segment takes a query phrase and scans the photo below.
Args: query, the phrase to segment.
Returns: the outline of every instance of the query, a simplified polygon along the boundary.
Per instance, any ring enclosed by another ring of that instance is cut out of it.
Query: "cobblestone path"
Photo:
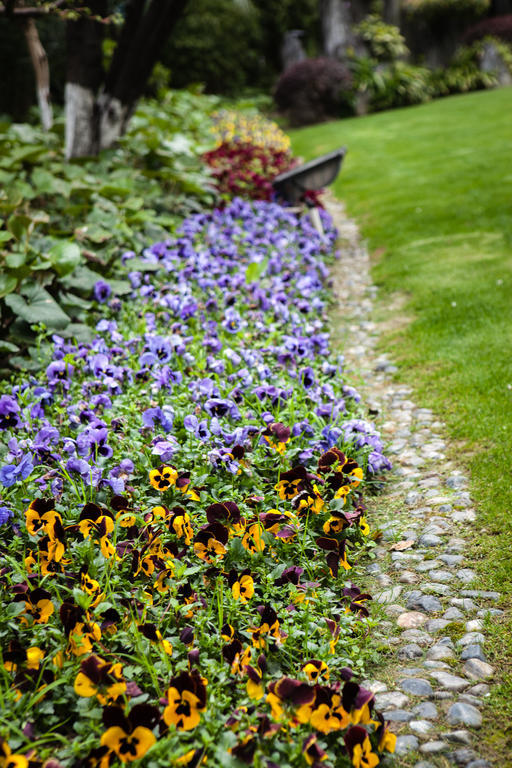
[[[485,618],[504,613],[494,606],[501,595],[475,587],[476,574],[466,556],[475,516],[466,479],[445,456],[444,425],[427,409],[414,402],[411,389],[393,381],[396,366],[375,352],[380,329],[371,319],[377,288],[371,284],[368,252],[359,239],[357,226],[345,216],[341,203],[330,200],[329,209],[340,232],[341,256],[333,274],[346,368],[354,372],[380,428],[395,468],[387,490],[376,499],[370,520],[383,531],[374,561],[365,568],[373,586],[374,614],[383,617],[372,636],[394,650],[393,658],[376,680],[364,682],[376,695],[376,705],[398,734],[395,764],[420,768],[456,766],[483,768],[492,765],[478,750],[478,732],[495,669],[487,662],[485,650]]]

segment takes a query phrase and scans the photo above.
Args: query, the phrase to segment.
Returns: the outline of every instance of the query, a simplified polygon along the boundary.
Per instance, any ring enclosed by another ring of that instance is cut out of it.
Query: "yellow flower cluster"
[[[221,110],[212,115],[214,123],[212,130],[216,137],[218,146],[224,143],[245,143],[266,148],[272,148],[278,151],[287,152],[290,148],[290,139],[275,123],[257,114],[250,115],[232,110]]]

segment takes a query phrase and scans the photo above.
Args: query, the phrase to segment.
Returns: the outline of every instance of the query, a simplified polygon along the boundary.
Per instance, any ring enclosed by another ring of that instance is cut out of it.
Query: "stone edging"
[[[332,273],[341,327],[347,335],[343,342],[345,368],[361,378],[361,388],[371,413],[379,417],[379,426],[394,465],[394,476],[386,492],[375,500],[370,518],[384,532],[373,561],[365,570],[374,582],[373,595],[385,615],[372,636],[394,649],[393,659],[381,679],[364,682],[376,695],[376,704],[398,735],[395,762],[422,768],[452,765],[467,768],[485,768],[491,764],[479,756],[475,738],[495,670],[487,662],[484,649],[486,617],[504,613],[493,606],[500,593],[471,588],[477,574],[469,567],[464,553],[473,531],[471,523],[476,519],[465,479],[444,456],[443,424],[428,409],[417,406],[411,398],[412,389],[391,380],[397,368],[375,350],[380,328],[371,319],[376,289],[371,282],[369,256],[354,222],[348,219],[341,204],[331,199],[327,206],[340,232],[341,256]]]

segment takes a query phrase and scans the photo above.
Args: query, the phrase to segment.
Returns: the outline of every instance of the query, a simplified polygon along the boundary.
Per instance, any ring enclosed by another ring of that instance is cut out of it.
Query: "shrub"
[[[319,58],[302,61],[288,68],[279,79],[275,89],[274,98],[279,109],[287,115],[293,125],[302,125],[352,113],[353,109],[353,78],[349,68],[337,60],[328,58]]]
[[[238,195],[252,199],[271,200],[273,195],[272,179],[280,173],[290,167],[292,160],[289,152],[269,147],[258,146],[247,142],[230,141],[222,144],[215,149],[206,153],[204,159],[212,170],[216,185],[221,195],[230,198]]]
[[[449,16],[456,14],[467,16],[479,16],[487,12],[490,6],[490,0],[403,0],[403,6],[404,10],[411,14],[420,14],[424,17]]]
[[[354,74],[358,92],[368,94],[369,103],[371,111],[376,111],[422,103],[429,100],[434,93],[430,83],[430,70],[400,61],[387,65],[378,65],[376,61],[368,58],[361,58],[354,61]]]
[[[432,84],[437,96],[494,88],[498,85],[498,78],[496,73],[480,69],[480,63],[484,39],[470,46],[463,46],[459,48],[451,64],[448,68],[436,70],[432,73]],[[512,72],[512,52],[509,46],[498,40],[492,40],[508,67]]]
[[[372,57],[379,61],[393,61],[408,54],[408,49],[398,27],[387,24],[377,15],[370,15],[363,20],[354,30],[367,46]]]
[[[469,44],[482,39],[488,36],[491,36],[512,44],[512,14],[492,18],[484,19],[476,24],[467,29],[462,39],[464,43]]]

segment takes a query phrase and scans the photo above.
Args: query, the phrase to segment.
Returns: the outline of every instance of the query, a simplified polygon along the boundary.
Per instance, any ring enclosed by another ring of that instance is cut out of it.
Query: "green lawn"
[[[400,364],[400,378],[413,383],[422,402],[434,408],[447,424],[457,458],[471,473],[473,494],[478,503],[479,518],[475,528],[471,555],[487,588],[499,588],[510,606],[512,594],[512,167],[512,88],[447,98],[426,105],[325,124],[293,132],[292,142],[295,153],[308,159],[345,144],[348,148],[346,161],[334,189],[358,221],[375,257],[374,276],[384,300],[391,293],[400,292],[407,300],[405,311],[414,320],[404,330],[389,337],[386,344]],[[504,724],[512,722],[512,625],[508,622],[493,625],[487,650],[503,681],[494,691],[485,740],[492,739],[491,749],[498,755],[510,748],[511,730]]]

